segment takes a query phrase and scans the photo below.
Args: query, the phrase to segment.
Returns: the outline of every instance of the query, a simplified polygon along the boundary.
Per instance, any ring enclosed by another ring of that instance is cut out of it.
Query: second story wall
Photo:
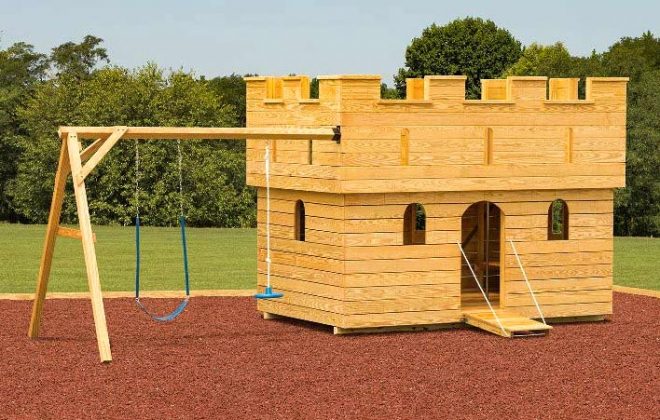
[[[275,187],[346,193],[544,189],[573,188],[611,188],[624,186],[625,168],[626,78],[587,78],[585,99],[577,99],[577,79],[548,79],[544,77],[510,77],[506,79],[482,81],[482,100],[465,100],[465,76],[433,76],[409,80],[408,98],[404,100],[381,100],[380,95],[380,76],[361,75],[357,76],[319,76],[319,99],[309,99],[309,79],[303,76],[280,78],[248,78],[248,126],[341,126],[342,135],[341,144],[327,141],[284,141],[270,142],[274,152],[273,174]],[[263,183],[263,141],[248,141],[248,181],[255,186]]]

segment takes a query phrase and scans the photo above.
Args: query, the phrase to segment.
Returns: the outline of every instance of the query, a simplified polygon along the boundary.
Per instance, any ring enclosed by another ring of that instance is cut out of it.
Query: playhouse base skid
[[[445,322],[415,324],[395,325],[367,326],[348,326],[344,324],[340,326],[328,322],[330,318],[326,318],[322,311],[314,310],[307,308],[297,308],[292,305],[274,305],[266,304],[270,307],[268,311],[263,311],[264,307],[260,307],[264,319],[269,320],[283,317],[302,320],[319,324],[327,325],[333,328],[333,335],[364,334],[398,332],[424,332],[441,330],[455,328],[461,328],[471,325],[475,326],[474,323],[468,321],[464,316],[457,320],[453,320]],[[609,315],[588,315],[582,316],[551,317],[547,319],[548,324],[557,323],[600,322],[609,320]],[[337,321],[340,316],[345,320],[351,318],[332,313]],[[537,322],[545,331],[552,328]],[[508,337],[516,336],[516,334],[506,335]],[[494,332],[489,329],[484,330]],[[529,322],[535,322],[530,319]]]
[[[455,328],[459,328],[463,326],[463,323],[447,323],[445,324],[415,325],[388,326],[382,327],[352,328],[333,327],[333,334],[336,335],[365,334],[382,333],[399,332],[424,332],[441,330]]]
[[[597,322],[601,322],[610,321],[612,314],[608,315],[604,315],[582,316],[558,317],[548,318],[546,321],[553,324],[558,323],[580,323]]]

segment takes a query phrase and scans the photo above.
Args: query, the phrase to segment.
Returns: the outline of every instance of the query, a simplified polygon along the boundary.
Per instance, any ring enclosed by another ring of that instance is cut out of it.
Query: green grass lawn
[[[239,289],[254,288],[256,284],[256,231],[252,229],[200,229],[188,228],[189,257],[192,289]],[[43,225],[22,225],[0,224],[0,293],[18,293],[33,292],[45,229]],[[158,228],[142,227],[142,286],[144,290],[183,290],[183,273],[179,232],[178,228]],[[130,227],[116,227],[94,226],[97,237],[97,253],[103,290],[110,291],[130,291],[134,289],[134,229]],[[626,286],[660,290],[660,239],[644,238],[615,238],[615,248],[614,283]],[[49,290],[62,292],[87,290],[81,245],[79,241],[66,238],[58,238]]]
[[[252,229],[199,229],[189,228],[187,233],[191,282],[191,289],[243,289],[256,287],[256,231]],[[45,229],[44,225],[26,225],[0,224],[0,293],[11,293],[34,292]],[[178,228],[164,228],[142,227],[141,232],[142,265],[141,288],[145,290],[183,290],[183,275],[182,252]],[[134,227],[118,227],[94,226],[97,239],[96,248],[102,287],[106,291],[134,291],[135,261]],[[81,241],[67,238],[58,238],[48,291],[86,291],[87,287]]]
[[[614,243],[614,283],[618,285],[656,290],[660,290],[660,238],[616,237]]]

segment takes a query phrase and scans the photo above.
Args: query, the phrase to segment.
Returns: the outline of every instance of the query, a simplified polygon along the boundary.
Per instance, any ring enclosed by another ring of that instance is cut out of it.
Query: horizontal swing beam
[[[331,140],[339,142],[341,138],[340,127],[314,128],[284,128],[262,127],[257,128],[245,127],[135,127],[85,127],[61,126],[58,131],[60,137],[65,137],[70,133],[76,133],[79,139],[89,139],[106,138],[121,128],[127,129],[120,139],[178,139],[182,140],[195,139],[218,140],[238,139],[295,140]]]

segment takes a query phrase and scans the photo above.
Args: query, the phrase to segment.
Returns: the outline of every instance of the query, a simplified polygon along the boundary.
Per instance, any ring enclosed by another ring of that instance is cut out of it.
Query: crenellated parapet
[[[476,100],[466,99],[466,76],[428,76],[417,79],[407,79],[406,99],[390,100],[380,98],[381,77],[376,75],[319,76],[319,97],[311,100],[309,76],[247,77],[247,126],[341,127],[342,135],[341,143],[314,141],[305,142],[280,140],[272,142],[274,182],[279,188],[296,188],[330,192],[399,192],[580,188],[611,188],[624,186],[625,166],[626,78],[587,77],[585,98],[578,98],[578,79],[516,76],[499,79],[482,80],[482,97]],[[249,140],[248,145],[248,181],[254,185],[263,185],[263,140]]]
[[[310,78],[306,76],[264,77],[246,77],[248,96],[248,101],[261,101],[271,104],[316,104],[339,111],[345,103],[373,101],[373,105],[429,103],[457,102],[468,104],[486,101],[497,101],[514,102],[521,101],[564,102],[573,101],[577,104],[590,104],[599,99],[609,101],[616,99],[625,102],[625,95],[628,78],[618,77],[586,77],[587,94],[585,99],[578,99],[578,78],[550,78],[538,76],[510,76],[505,79],[482,79],[482,96],[480,100],[466,100],[466,76],[429,76],[407,79],[406,100],[388,100],[380,98],[381,77],[377,75],[329,75],[318,77],[319,85],[319,98],[310,100]]]

